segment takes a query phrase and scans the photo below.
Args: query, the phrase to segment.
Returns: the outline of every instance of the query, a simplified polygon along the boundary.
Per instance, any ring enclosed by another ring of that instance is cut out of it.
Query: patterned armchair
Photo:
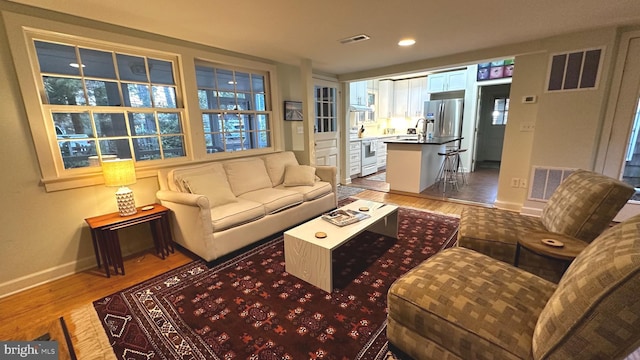
[[[512,264],[514,263],[517,240],[530,231],[545,231],[567,235],[589,243],[609,226],[614,217],[634,193],[633,187],[615,179],[588,170],[576,170],[559,185],[550,198],[543,209],[541,217],[526,216],[515,212],[493,208],[467,207],[462,211],[457,245],[475,250],[499,260]],[[520,253],[519,267],[557,283],[565,267],[562,262],[544,257],[525,250]]]
[[[582,251],[569,267],[557,285],[528,272],[469,249],[457,247],[440,252],[399,278],[391,287],[388,294],[388,320],[387,337],[393,346],[415,359],[621,359],[640,347],[640,238],[640,214],[605,231]]]

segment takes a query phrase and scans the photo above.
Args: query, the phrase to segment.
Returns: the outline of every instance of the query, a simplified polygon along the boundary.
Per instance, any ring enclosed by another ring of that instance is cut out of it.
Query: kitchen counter
[[[461,140],[464,139],[461,137],[455,137],[451,136],[447,137],[435,137],[431,139],[426,140],[423,142],[418,142],[416,137],[406,137],[399,136],[401,137],[389,138],[385,138],[383,141],[388,144],[408,144],[431,145],[442,145]]]
[[[438,137],[422,142],[418,142],[416,137],[401,136],[395,139],[387,139],[383,140],[387,145],[387,159],[386,180],[390,185],[390,191],[394,191],[412,193],[419,193],[434,184],[443,159],[438,153],[444,153],[446,149],[446,144],[453,143],[462,139],[462,137]]]

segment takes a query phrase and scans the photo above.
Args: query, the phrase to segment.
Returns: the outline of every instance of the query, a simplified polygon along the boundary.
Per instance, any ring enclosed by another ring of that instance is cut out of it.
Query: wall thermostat
[[[528,95],[530,96],[523,96],[522,101],[522,103],[536,103],[537,101],[537,96],[533,95]]]

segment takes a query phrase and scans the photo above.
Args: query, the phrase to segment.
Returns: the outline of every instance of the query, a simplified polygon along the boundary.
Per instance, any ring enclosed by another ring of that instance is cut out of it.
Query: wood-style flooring
[[[478,205],[492,206],[496,199],[498,182],[499,168],[495,166],[488,165],[486,166],[477,166],[476,171],[466,174],[467,179],[466,184],[462,184],[462,177],[459,176],[458,187],[453,189],[449,184],[446,189],[442,184],[436,184],[426,189],[419,194],[412,194],[415,196],[455,202],[470,203]],[[389,183],[385,182],[385,172],[381,171],[372,175],[362,178],[353,178],[350,186],[354,186],[386,192],[390,192]]]
[[[68,314],[73,309],[101,298],[192,261],[194,257],[184,250],[177,249],[176,253],[169,255],[164,261],[150,251],[125,258],[126,275],[117,275],[106,278],[102,270],[95,268],[68,276],[0,299],[0,340],[31,340],[41,335],[42,326]],[[413,196],[402,195],[370,190],[366,190],[356,195],[359,198],[382,202],[447,214],[459,215],[464,207],[471,205]]]

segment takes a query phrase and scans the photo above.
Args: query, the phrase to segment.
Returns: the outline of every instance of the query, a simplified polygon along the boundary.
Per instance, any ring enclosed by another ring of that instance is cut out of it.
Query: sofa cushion
[[[536,359],[551,358],[563,359],[574,358],[580,353],[580,358],[599,359],[622,358],[637,347],[640,340],[640,302],[637,297],[640,292],[640,214],[629,219],[607,230],[582,251],[571,264],[559,283],[557,289],[540,315],[533,337],[533,352]]]
[[[570,174],[554,192],[542,211],[541,221],[548,231],[565,234],[585,241],[590,242],[609,226],[610,221],[614,218],[622,207],[634,193],[634,188],[618,180],[590,171],[579,169]]]
[[[292,186],[286,187],[283,183],[275,188],[285,190],[294,191],[302,194],[304,201],[310,201],[319,198],[332,192],[332,187],[330,183],[322,181],[315,181],[312,186]]]
[[[291,165],[298,165],[298,162],[293,152],[287,151],[283,152],[277,153],[267,155],[263,157],[264,163],[272,183],[273,188],[274,187],[283,183],[284,182],[285,170],[286,166]]]
[[[537,318],[555,289],[556,285],[527,272],[469,249],[454,247],[440,252],[411,270],[392,284],[388,292],[388,312],[389,322],[425,338],[425,342],[415,343],[415,339],[407,338],[396,332],[388,332],[389,340],[404,350],[411,350],[409,354],[415,358],[426,358],[427,354],[438,352],[439,347],[455,352],[458,359],[522,359],[531,358],[531,341]]]
[[[221,231],[259,219],[265,216],[264,206],[260,203],[238,198],[236,202],[225,204],[211,209],[211,214],[213,230],[215,232]]]
[[[207,164],[188,166],[175,169],[168,172],[167,176],[168,188],[173,191],[189,192],[187,188],[184,185],[184,179],[189,176],[203,174],[209,174],[226,178],[226,174],[223,165],[220,163],[207,163]]]
[[[238,196],[251,191],[272,187],[272,183],[266,170],[264,161],[259,158],[255,158],[251,159],[230,161],[224,163],[224,168],[226,172],[228,180],[235,195]]]
[[[231,190],[225,177],[208,174],[195,174],[183,177],[182,182],[183,186],[189,193],[203,195],[208,198],[210,207],[218,206],[237,201],[236,197]]]
[[[303,197],[300,193],[293,191],[281,189],[268,188],[248,192],[240,196],[241,198],[263,204],[267,214],[271,214],[299,204],[303,202]]]
[[[306,165],[288,165],[285,167],[284,182],[285,187],[296,186],[312,186],[315,182],[315,167],[310,166]]]

